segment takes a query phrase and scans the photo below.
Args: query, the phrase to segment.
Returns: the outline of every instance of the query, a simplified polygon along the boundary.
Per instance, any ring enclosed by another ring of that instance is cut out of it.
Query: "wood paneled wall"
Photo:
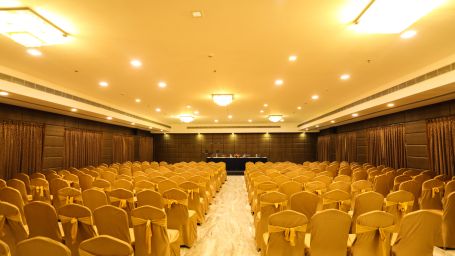
[[[183,161],[201,161],[205,160],[207,156],[217,152],[227,154],[245,154],[267,156],[270,161],[290,161],[300,163],[307,161],[313,161],[316,157],[316,140],[317,136],[314,134],[290,133],[264,134],[250,134],[245,133],[241,134],[177,134],[155,135],[154,140],[154,159],[157,161],[165,161],[172,163]]]
[[[426,120],[434,118],[455,115],[455,100],[444,102],[419,108],[404,111],[392,114],[369,119],[354,123],[327,129],[321,131],[320,135],[332,134],[352,131],[356,131],[357,137],[357,162],[366,162],[367,156],[366,129],[374,127],[383,126],[401,123],[405,125],[405,136],[407,163],[407,168],[428,169],[429,164],[427,144],[426,125]],[[331,160],[335,159],[334,148],[330,153]]]
[[[63,167],[64,145],[64,132],[65,128],[74,128],[85,129],[103,132],[103,148],[102,161],[108,163],[112,163],[112,138],[113,134],[121,134],[145,136],[152,136],[147,132],[139,130],[88,120],[77,118],[41,111],[4,104],[0,104],[0,120],[15,120],[20,121],[41,123],[45,124],[45,133],[43,153],[43,169],[59,169]],[[136,152],[133,160],[138,159],[138,153]]]

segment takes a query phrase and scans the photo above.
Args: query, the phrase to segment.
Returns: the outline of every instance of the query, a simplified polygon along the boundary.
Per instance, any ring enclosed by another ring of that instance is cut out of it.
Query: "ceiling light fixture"
[[[194,116],[186,114],[181,115],[179,117],[180,121],[181,121],[185,123],[189,123],[193,121],[195,119]]]
[[[71,108],[72,113],[73,112],[77,112],[79,110],[75,108]]]
[[[266,103],[262,105],[265,107],[267,107],[270,106]]]
[[[29,48],[28,50],[27,48],[27,53],[33,56],[40,57],[38,56],[42,56],[42,52],[37,49],[33,48]]]
[[[191,109],[191,105],[187,105],[186,107],[187,109]]]
[[[8,96],[9,94],[9,93],[4,91],[0,91],[0,96]]]
[[[234,117],[232,115],[228,115],[228,119],[232,119]]]
[[[109,83],[105,81],[101,81],[100,83],[99,81],[99,85],[102,87],[106,87],[110,84]]]
[[[202,11],[193,11],[192,13],[192,17],[197,18],[201,18],[203,16]]]
[[[346,80],[350,79],[350,75],[348,74],[342,74],[340,77],[341,80]]]
[[[311,97],[314,101],[315,100],[319,99],[319,96],[318,95],[314,95]]]
[[[297,60],[297,56],[295,55],[290,55],[288,59],[290,62],[295,62]]]
[[[335,123],[335,120],[332,120],[329,122],[334,123]]]
[[[300,106],[298,106],[297,109],[300,110],[303,108]]]
[[[136,103],[140,103],[141,101],[142,100],[138,98],[136,99],[135,100]]]
[[[358,113],[354,113],[353,112],[352,117],[358,117],[360,115]]]
[[[281,121],[283,117],[282,115],[269,115],[268,118],[268,120],[275,123]]]
[[[155,111],[157,112],[161,112],[161,109],[160,108],[156,108]]]
[[[8,37],[14,41],[26,47],[38,47],[48,45],[52,45],[65,43],[69,38],[69,34],[33,10],[27,7],[17,7],[13,8],[0,8],[0,33]]]
[[[251,123],[252,121],[252,119],[248,119],[248,122]]]
[[[314,126],[317,128],[319,128],[319,125]]]
[[[159,81],[161,82],[158,82],[158,86],[161,88],[163,88],[167,87],[167,83],[163,81]]]
[[[113,118],[109,116],[105,118],[108,120],[112,120]]]
[[[217,123],[220,121],[217,119],[215,119],[214,122]]]
[[[130,63],[134,68],[138,68],[142,66],[142,62],[141,61],[137,59],[134,59],[130,61]]]
[[[400,35],[400,38],[405,39],[409,39],[413,37],[417,34],[417,31],[413,30],[409,30],[404,32]]]
[[[396,34],[400,33],[421,18],[443,3],[445,0],[435,0],[431,1],[427,0],[403,0],[399,1],[387,0],[371,0],[354,20],[353,29],[359,32],[367,33],[388,34]],[[358,1],[362,3],[366,1]]]
[[[280,86],[283,85],[284,81],[281,79],[277,79],[276,81],[275,79],[275,84],[276,86]]]
[[[387,107],[394,107],[396,105],[393,103],[389,103],[388,102]]]
[[[212,99],[214,103],[220,106],[227,106],[231,104],[234,98],[233,94],[212,94]]]

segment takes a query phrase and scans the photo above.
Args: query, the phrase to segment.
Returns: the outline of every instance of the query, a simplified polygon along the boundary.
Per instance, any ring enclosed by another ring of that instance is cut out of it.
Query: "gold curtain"
[[[64,160],[64,164],[65,168],[72,167],[78,168],[83,167],[90,165],[94,165],[95,166],[100,164],[102,160],[102,145],[103,137],[102,132],[78,129],[70,129],[66,128],[64,135],[64,147],[65,151]]]
[[[140,136],[139,139],[139,161],[152,161],[153,159],[153,139],[152,137],[148,137]]]
[[[332,135],[326,135],[322,136],[318,136],[317,145],[317,155],[318,161],[329,161],[330,159],[330,150],[332,146]]]
[[[9,121],[0,123],[0,176],[6,179],[12,178],[17,172],[31,173],[41,171],[42,167],[43,153],[44,129],[44,125],[35,123],[17,122]]]
[[[339,161],[346,161],[351,162],[356,161],[357,155],[357,139],[356,132],[347,132],[345,133],[341,133],[336,135],[335,146],[335,150],[336,160]]]
[[[385,165],[394,168],[401,168],[406,167],[406,159],[405,136],[405,132],[404,125],[400,124],[396,125],[372,128],[367,130],[367,158],[368,162],[374,165]]]
[[[112,140],[113,142],[112,146],[113,150],[113,162],[124,163],[122,162],[129,161],[133,161],[134,159],[134,138],[133,136],[121,135],[114,135]]]
[[[451,176],[455,175],[455,117],[449,117],[447,118],[439,118],[435,119],[427,120],[427,135],[430,169],[440,174],[445,174]]]

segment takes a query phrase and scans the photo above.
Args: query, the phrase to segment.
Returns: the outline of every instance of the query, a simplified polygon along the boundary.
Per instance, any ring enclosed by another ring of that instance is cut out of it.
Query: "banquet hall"
[[[177,0],[95,0],[0,0],[0,256],[218,256],[455,256],[455,0],[344,0],[322,1],[274,0],[267,1]]]

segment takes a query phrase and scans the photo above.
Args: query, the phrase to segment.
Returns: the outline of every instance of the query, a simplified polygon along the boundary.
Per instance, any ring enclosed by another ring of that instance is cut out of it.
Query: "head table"
[[[243,173],[245,169],[245,164],[248,162],[267,162],[267,157],[207,157],[206,160],[208,162],[225,162],[226,164],[226,170],[228,174],[243,174]]]

